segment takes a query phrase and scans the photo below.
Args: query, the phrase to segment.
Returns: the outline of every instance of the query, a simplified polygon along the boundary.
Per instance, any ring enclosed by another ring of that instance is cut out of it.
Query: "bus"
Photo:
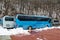
[[[17,27],[21,27],[26,30],[30,28],[33,29],[37,29],[47,27],[52,27],[52,25],[51,18],[50,18],[46,16],[39,16],[27,15],[18,15],[20,14],[16,15],[16,20],[15,20]]]
[[[15,20],[14,22],[15,18],[12,16],[4,16],[3,19],[3,27],[8,29],[16,27],[15,26]]]
[[[0,19],[0,26],[4,25],[3,24],[3,21],[1,17]]]
[[[53,19],[52,22],[53,25],[59,25],[60,24],[58,19]]]

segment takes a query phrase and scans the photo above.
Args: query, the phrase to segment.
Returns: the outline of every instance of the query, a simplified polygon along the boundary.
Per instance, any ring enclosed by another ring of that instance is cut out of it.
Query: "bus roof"
[[[49,18],[51,17],[46,16],[34,15],[27,15],[17,14],[18,17],[18,15],[23,16],[27,16],[36,17],[40,17]]]
[[[2,18],[6,17],[10,17],[14,18],[14,16],[9,16],[7,15]]]

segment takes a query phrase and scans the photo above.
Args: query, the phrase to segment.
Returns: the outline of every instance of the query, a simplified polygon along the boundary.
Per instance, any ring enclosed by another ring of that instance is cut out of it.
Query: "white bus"
[[[3,19],[3,27],[6,28],[11,29],[9,28],[14,28],[15,26],[15,24],[14,20],[15,20],[13,16],[4,16]]]

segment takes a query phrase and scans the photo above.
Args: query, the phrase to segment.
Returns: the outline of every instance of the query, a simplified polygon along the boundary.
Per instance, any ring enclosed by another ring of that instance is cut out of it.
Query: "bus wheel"
[[[48,26],[49,25],[45,26],[48,27]]]
[[[28,29],[31,30],[32,30],[32,26],[29,26]]]
[[[29,26],[28,29],[30,33],[32,30],[32,26]]]

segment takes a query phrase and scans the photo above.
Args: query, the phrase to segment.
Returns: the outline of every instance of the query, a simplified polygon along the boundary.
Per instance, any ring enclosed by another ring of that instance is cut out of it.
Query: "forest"
[[[60,15],[60,0],[0,0],[0,12],[1,16],[0,17],[2,17],[6,15],[8,15],[12,16],[20,13],[28,15],[40,15],[49,16],[50,17],[59,19]]]

